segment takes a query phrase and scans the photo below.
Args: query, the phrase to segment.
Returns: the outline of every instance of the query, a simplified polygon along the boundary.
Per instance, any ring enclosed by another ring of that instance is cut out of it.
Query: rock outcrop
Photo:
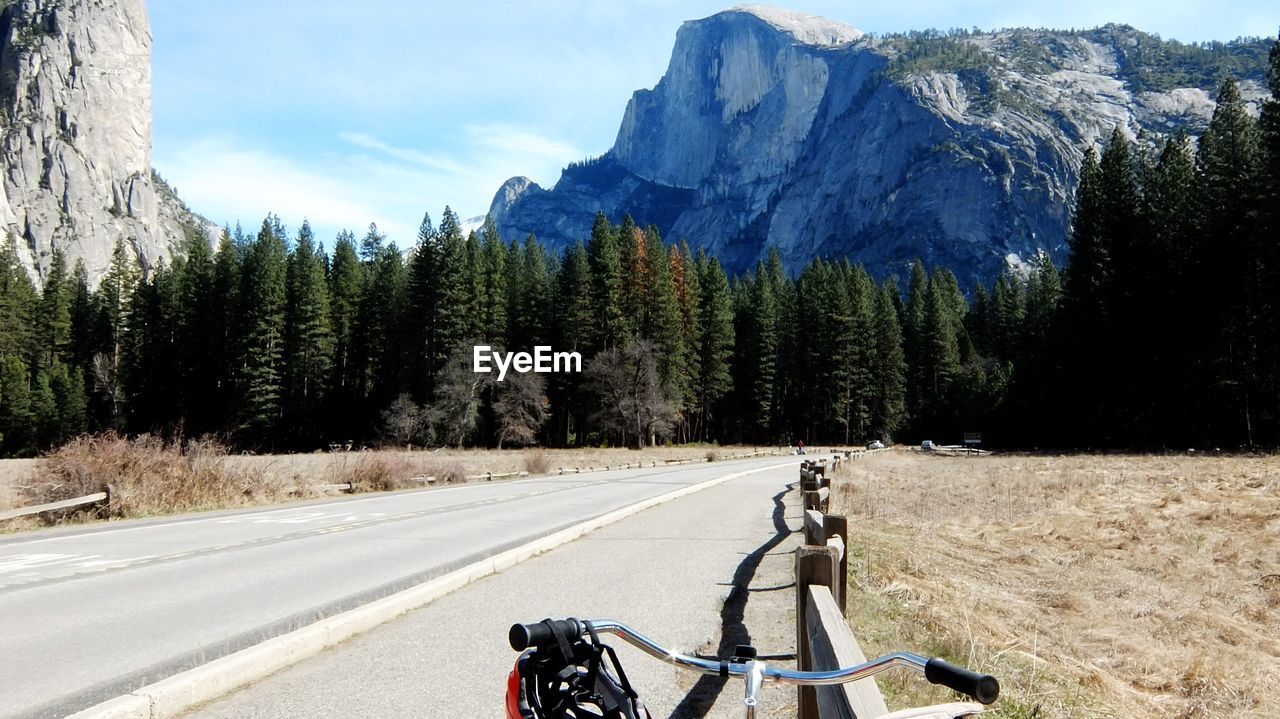
[[[183,236],[183,224],[197,220],[153,174],[151,162],[151,37],[144,0],[15,0],[5,3],[0,18],[0,214],[0,225],[16,237],[21,259],[38,279],[47,271],[54,248],[62,250],[69,265],[82,258],[93,282],[104,272],[116,241],[121,239],[148,265],[167,255]]]
[[[863,262],[877,275],[900,270],[917,258],[951,267],[967,282],[990,277],[1043,251],[1064,260],[1077,170],[1085,148],[1102,144],[1117,124],[1131,134],[1202,129],[1213,111],[1214,68],[1180,67],[1176,73],[1147,63],[1145,57],[1170,57],[1160,39],[1116,25],[1080,33],[1019,30],[944,36],[926,34],[873,38],[845,25],[774,8],[744,6],[681,26],[667,72],[654,89],[637,91],[626,108],[614,147],[599,159],[569,166],[552,190],[515,177],[499,191],[489,212],[506,238],[533,233],[556,247],[586,238],[598,209],[617,221],[625,214],[658,226],[667,240],[686,240],[715,254],[733,271],[743,271],[775,247],[793,271],[817,255]],[[1229,47],[1246,68],[1245,96],[1262,97],[1266,46],[1262,42]],[[1195,86],[1181,86],[1185,77],[1201,77]]]

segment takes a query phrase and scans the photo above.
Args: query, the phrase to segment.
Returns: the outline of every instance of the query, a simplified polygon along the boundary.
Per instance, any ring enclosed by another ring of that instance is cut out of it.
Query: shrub
[[[98,493],[110,484],[114,493],[111,516],[128,517],[255,504],[286,499],[293,488],[260,470],[228,467],[224,460],[228,450],[215,440],[207,438],[183,444],[148,435],[130,439],[110,432],[106,435],[81,437],[56,450],[45,459],[33,482],[23,493],[34,504],[52,502]]]
[[[427,465],[425,475],[435,477],[436,484],[449,484],[466,482],[466,471],[463,465],[456,461],[446,461],[442,460],[433,462]]]
[[[527,472],[533,475],[541,475],[549,473],[552,465],[551,456],[546,451],[536,451],[526,456],[524,460],[524,467]]]
[[[404,459],[383,454],[365,454],[349,458],[335,469],[337,476],[335,483],[351,483],[354,492],[368,492],[391,491],[421,486],[421,482],[414,480],[415,474],[413,465]]]

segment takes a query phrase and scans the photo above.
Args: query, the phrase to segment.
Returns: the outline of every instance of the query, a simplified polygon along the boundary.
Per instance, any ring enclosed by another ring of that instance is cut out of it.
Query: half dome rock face
[[[54,249],[63,251],[69,267],[82,258],[93,282],[104,272],[116,241],[122,241],[148,265],[170,254],[173,244],[183,238],[182,217],[191,214],[152,178],[151,162],[151,38],[144,0],[18,0],[4,3],[0,21],[0,225],[15,236],[21,259],[38,279],[48,271]]]
[[[618,221],[625,215],[658,227],[668,241],[686,240],[717,255],[731,271],[744,271],[776,247],[792,271],[817,256],[862,262],[878,275],[901,271],[916,258],[951,267],[965,281],[986,280],[1043,252],[1064,261],[1077,171],[1085,148],[1102,144],[1117,125],[1131,137],[1186,129],[1194,135],[1207,125],[1214,107],[1211,97],[1222,74],[1213,54],[1194,53],[1128,27],[1114,26],[1079,32],[1016,30],[948,35],[921,33],[873,38],[847,25],[776,8],[743,6],[681,26],[666,74],[653,89],[637,91],[628,103],[614,147],[599,159],[569,166],[553,189],[503,187],[490,212],[507,238],[531,233],[557,247],[587,238],[597,210]],[[1250,41],[1223,45],[1221,53],[1247,72],[1240,80],[1246,98],[1262,98],[1268,42]]]

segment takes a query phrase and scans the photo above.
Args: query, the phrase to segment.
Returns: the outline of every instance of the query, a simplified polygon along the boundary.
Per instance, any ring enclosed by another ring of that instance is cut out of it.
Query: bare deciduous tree
[[[401,394],[381,413],[382,427],[381,433],[384,440],[394,445],[403,446],[411,443],[430,444],[433,438],[433,430],[430,413],[427,409],[413,402],[409,394]]]
[[[619,435],[623,444],[654,445],[671,434],[676,414],[675,407],[663,391],[660,373],[657,366],[655,345],[650,341],[636,338],[621,348],[610,348],[596,355],[588,372],[588,378],[602,406],[594,418]]]
[[[495,384],[495,398],[493,407],[498,426],[498,448],[501,449],[504,443],[526,446],[536,443],[538,432],[547,419],[549,403],[545,393],[545,381],[541,375],[529,373],[508,373],[503,382]]]
[[[492,375],[473,372],[470,343],[463,343],[450,357],[437,375],[435,385],[435,399],[430,408],[431,418],[437,429],[437,437],[446,443],[461,448],[474,433],[478,424],[481,406],[481,393],[486,384],[492,381]]]

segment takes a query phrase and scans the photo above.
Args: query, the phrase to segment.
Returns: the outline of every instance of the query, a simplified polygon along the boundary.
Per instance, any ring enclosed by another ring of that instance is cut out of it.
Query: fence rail
[[[0,512],[0,522],[21,517],[91,505],[110,506],[113,492],[111,487],[106,487],[102,492],[75,498],[44,504],[8,510]]]
[[[827,472],[840,464],[878,450],[850,450],[834,457],[829,467],[825,460],[807,461],[801,465],[800,476],[804,515],[803,528],[804,544],[795,552],[797,664],[800,670],[829,670],[861,663],[866,659],[847,622],[848,520],[843,516],[828,514],[831,486]],[[867,719],[888,714],[882,694],[872,677],[853,682],[831,686],[798,688],[798,719]]]

